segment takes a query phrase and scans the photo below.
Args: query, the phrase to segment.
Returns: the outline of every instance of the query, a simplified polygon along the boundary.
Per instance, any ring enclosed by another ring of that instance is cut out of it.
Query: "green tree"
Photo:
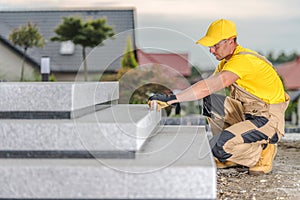
[[[136,60],[133,52],[134,52],[131,45],[131,40],[129,36],[127,40],[127,44],[126,48],[125,53],[121,61],[121,64],[122,68],[135,68],[139,65],[138,64]]]
[[[275,63],[276,59],[275,60],[274,55],[272,51],[267,54],[267,58],[271,63]]]
[[[119,79],[123,77],[122,76],[131,70],[136,68],[138,65],[137,61],[136,60],[133,52],[134,52],[131,46],[131,40],[128,36],[127,43],[124,55],[121,61],[121,67],[118,71],[117,76],[117,80],[121,80]]]
[[[82,46],[82,56],[84,67],[84,80],[87,81],[87,76],[88,70],[86,58],[86,48],[90,47],[91,48],[104,45],[103,41],[114,36],[114,32],[112,27],[106,25],[106,19],[101,18],[94,20],[91,19],[85,22],[83,22],[81,18],[77,17],[64,17],[62,22],[54,31],[56,34],[56,36],[51,38],[51,41],[72,41],[76,45]]]
[[[25,59],[27,52],[28,48],[36,47],[43,48],[45,41],[42,36],[39,32],[38,27],[36,24],[31,24],[29,21],[27,25],[23,25],[20,27],[13,30],[12,31],[9,35],[9,39],[14,45],[19,46],[23,48],[23,56],[21,70],[20,81],[24,81],[24,71]]]
[[[292,61],[297,58],[297,52],[292,52],[292,53],[288,55],[283,51],[281,51],[281,53],[276,57],[274,57],[274,55],[272,51],[267,54],[267,59],[271,61],[274,64],[279,64]]]

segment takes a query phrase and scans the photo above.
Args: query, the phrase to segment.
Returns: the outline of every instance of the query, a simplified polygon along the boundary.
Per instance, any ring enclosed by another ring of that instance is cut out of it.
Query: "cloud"
[[[270,18],[291,17],[289,18],[300,16],[300,12],[297,11],[300,6],[300,2],[297,0],[291,0],[287,1],[283,0],[253,0],[249,1],[231,0],[183,0],[153,0],[149,1],[137,0],[73,0],[32,0],[28,1],[22,0],[7,1],[1,0],[0,4],[2,8],[36,8],[59,7],[94,7],[96,6],[103,7],[107,6],[112,7],[128,6],[137,8],[138,15],[158,15],[171,18],[188,18],[192,17],[194,18],[198,17],[207,18],[219,18],[220,16],[228,18]]]
[[[174,18],[178,18],[182,17],[187,18],[193,17],[191,18],[220,18],[220,16],[228,18],[268,18],[293,17],[300,16],[298,9],[300,5],[299,1],[293,0],[287,2],[282,0],[263,0],[265,1],[257,0],[248,1],[228,0],[224,1],[220,0],[209,0],[211,1],[203,0],[167,1],[161,1],[151,1],[150,5],[144,3],[140,1],[136,4],[138,11],[141,15],[155,15],[166,16]]]

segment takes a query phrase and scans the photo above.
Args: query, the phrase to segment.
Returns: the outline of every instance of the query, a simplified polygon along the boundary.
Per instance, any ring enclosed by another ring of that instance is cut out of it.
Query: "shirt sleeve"
[[[225,63],[225,61],[224,60],[220,62],[215,70],[213,74],[215,75],[216,74],[222,71]]]

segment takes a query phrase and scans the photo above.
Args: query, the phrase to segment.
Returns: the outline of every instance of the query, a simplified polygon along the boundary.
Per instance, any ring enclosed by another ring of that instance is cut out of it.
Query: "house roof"
[[[146,53],[140,49],[137,49],[137,54],[139,65],[150,64],[161,64],[172,68],[184,76],[189,76],[191,73],[191,67],[189,66],[188,55],[187,53],[182,53],[178,54],[172,53]]]
[[[296,90],[300,89],[300,80],[299,76],[300,72],[300,56],[298,56],[294,61],[288,62],[277,66],[277,71],[279,75],[283,78],[284,83],[287,90]]]
[[[35,48],[28,49],[28,55],[34,62],[39,63],[42,56],[49,56],[51,61],[51,71],[68,72],[75,72],[81,70],[82,58],[82,50],[80,46],[76,46],[73,55],[62,55],[59,53],[61,45],[59,42],[51,42],[50,39],[55,35],[54,30],[62,21],[62,17],[75,16],[80,16],[84,20],[89,19],[106,18],[107,25],[112,26],[116,35],[113,40],[109,39],[104,42],[104,46],[98,47],[92,49],[88,48],[87,51],[87,60],[89,71],[103,71],[107,68],[113,70],[120,67],[120,60],[125,51],[127,38],[130,37],[133,44],[133,48],[135,48],[135,35],[134,31],[135,25],[135,12],[134,8],[103,9],[104,8],[95,8],[91,9],[81,9],[75,10],[71,9],[63,10],[43,10],[21,11],[0,11],[0,37],[9,44],[8,37],[9,33],[14,29],[29,22],[37,24],[40,32],[47,42],[43,49]]]

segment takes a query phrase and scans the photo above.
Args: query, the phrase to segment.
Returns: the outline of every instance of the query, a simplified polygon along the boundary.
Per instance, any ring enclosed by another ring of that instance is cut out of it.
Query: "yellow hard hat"
[[[207,31],[206,35],[197,41],[196,43],[205,46],[212,46],[224,39],[227,39],[231,37],[237,36],[236,27],[236,26],[233,21],[222,19],[212,22]]]

